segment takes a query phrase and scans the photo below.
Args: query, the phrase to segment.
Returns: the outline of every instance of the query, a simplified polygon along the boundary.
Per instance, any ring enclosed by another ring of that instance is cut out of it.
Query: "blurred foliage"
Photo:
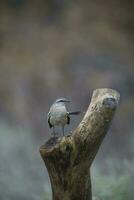
[[[134,172],[133,170],[133,174],[128,173],[129,171],[129,167],[132,167],[134,163],[134,162],[131,162],[127,161],[127,163],[129,166],[128,168],[123,166],[122,166],[121,169],[122,172],[121,172],[117,174],[116,167],[116,162],[118,161],[115,161],[114,166],[110,167],[106,166],[108,167],[109,174],[106,174],[96,167],[94,167],[93,172],[93,187],[93,193],[97,195],[95,196],[98,196],[100,200],[105,200],[109,199],[110,200],[114,199],[119,200],[124,200],[128,199],[129,200],[133,200],[133,193],[134,187],[133,182]],[[120,163],[121,165],[124,163]],[[125,168],[122,170],[123,167]],[[112,171],[111,169],[112,167]],[[112,161],[113,163],[113,160]]]
[[[31,131],[25,128],[19,128],[9,125],[0,119],[0,158],[1,162],[0,167],[0,199],[3,200],[9,199],[18,200],[18,199],[23,200],[33,199],[34,200],[43,200],[44,190],[47,195],[48,191],[50,197],[50,192],[48,176],[44,172],[44,163],[41,161],[40,156],[38,151],[39,147],[36,143],[36,141],[33,137]]]

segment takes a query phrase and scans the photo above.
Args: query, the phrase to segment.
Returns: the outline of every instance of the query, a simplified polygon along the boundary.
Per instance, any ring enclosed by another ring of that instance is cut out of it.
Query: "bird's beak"
[[[68,102],[69,104],[70,100],[66,99],[64,99],[64,102]]]

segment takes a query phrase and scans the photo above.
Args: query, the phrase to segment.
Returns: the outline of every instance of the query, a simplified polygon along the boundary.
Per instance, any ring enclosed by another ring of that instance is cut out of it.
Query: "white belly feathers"
[[[58,107],[60,106],[56,106],[55,105],[54,110],[52,106],[51,111],[50,123],[55,126],[55,125],[60,126],[65,126],[63,125],[67,124],[67,111],[65,106],[62,106]]]

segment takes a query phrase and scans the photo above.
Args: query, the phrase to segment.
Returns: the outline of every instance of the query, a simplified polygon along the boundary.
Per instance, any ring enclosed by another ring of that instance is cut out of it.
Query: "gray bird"
[[[65,103],[71,102],[68,99],[64,98],[60,98],[58,99],[54,102],[50,108],[49,112],[47,116],[47,118],[49,125],[50,128],[53,128],[53,133],[55,138],[55,132],[54,127],[56,126],[60,126],[62,127],[63,137],[64,135],[64,127],[66,124],[70,124],[70,115],[75,115],[80,114],[80,111],[72,112],[68,112],[66,108]]]

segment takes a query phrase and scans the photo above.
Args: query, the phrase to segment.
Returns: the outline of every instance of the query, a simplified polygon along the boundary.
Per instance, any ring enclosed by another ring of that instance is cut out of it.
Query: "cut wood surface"
[[[93,93],[92,99],[90,104],[84,117],[76,129],[74,130],[72,134],[64,137],[56,138],[50,138],[45,144],[40,147],[40,152],[48,171],[51,183],[53,200],[92,200],[92,195],[90,175],[90,169],[91,165],[102,142],[102,141],[106,134],[113,118],[116,109],[119,101],[120,96],[118,92],[111,89],[104,88],[100,89],[96,89]]]

